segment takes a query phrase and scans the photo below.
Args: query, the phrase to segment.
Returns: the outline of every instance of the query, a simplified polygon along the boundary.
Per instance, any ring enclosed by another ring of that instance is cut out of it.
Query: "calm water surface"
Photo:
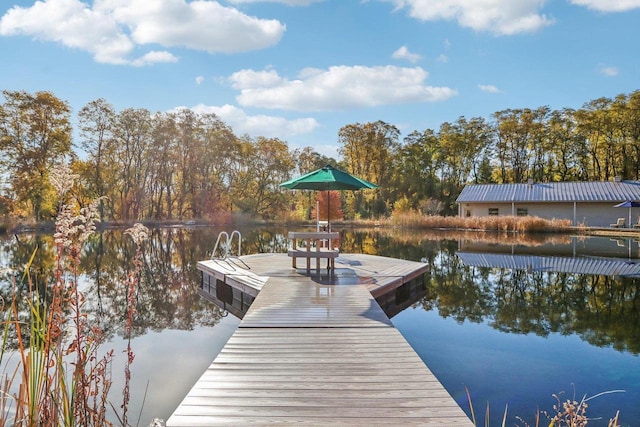
[[[470,414],[465,389],[471,394],[478,416],[490,404],[493,425],[499,425],[506,405],[512,426],[519,416],[533,426],[536,408],[552,412],[556,393],[564,400],[617,390],[589,401],[588,415],[602,417],[589,425],[603,425],[620,410],[622,425],[640,425],[640,265],[637,242],[623,239],[559,237],[529,241],[486,235],[342,230],[341,251],[372,254],[426,262],[431,267],[418,298],[400,302],[411,306],[392,317],[392,321],[464,410]],[[155,418],[166,420],[238,326],[239,320],[196,296],[200,277],[195,267],[196,261],[208,258],[220,228],[175,228],[155,230],[145,249],[145,263],[138,300],[138,313],[132,345],[136,356],[132,368],[130,419],[140,419],[139,425],[147,425]],[[123,337],[124,299],[123,278],[130,267],[133,248],[117,229],[97,236],[86,246],[82,264],[82,283],[92,306],[92,315],[101,322],[111,339],[103,347],[116,350],[112,399],[116,407],[121,400],[126,343]],[[12,276],[19,274],[34,247],[40,247],[32,274],[44,288],[53,267],[50,236],[6,236],[0,254],[0,289],[5,296]],[[243,253],[286,252],[286,229],[242,230]]]

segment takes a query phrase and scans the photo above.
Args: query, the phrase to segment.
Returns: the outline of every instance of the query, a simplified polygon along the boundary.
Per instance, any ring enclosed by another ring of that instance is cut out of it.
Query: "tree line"
[[[70,105],[47,91],[32,93],[4,90],[0,111],[1,194],[0,215],[48,220],[56,214],[58,202],[49,182],[49,171],[57,164],[68,161],[79,178],[73,197],[87,204],[99,197],[101,218],[108,221],[210,219],[223,212],[239,212],[264,219],[310,218],[316,205],[315,193],[290,191],[279,188],[279,183],[330,163],[380,186],[375,190],[341,193],[342,209],[346,218],[372,218],[415,209],[425,214],[455,214],[455,200],[465,184],[609,180],[616,176],[637,180],[640,173],[640,91],[587,101],[581,108],[553,110],[548,107],[508,109],[493,113],[489,119],[459,117],[456,121],[442,123],[438,129],[415,130],[401,140],[399,128],[383,121],[347,124],[337,132],[340,159],[327,158],[310,147],[290,149],[286,141],[276,138],[239,136],[214,113],[201,114],[188,109],[155,113],[143,108],[127,108],[117,112],[105,98],[92,101],[77,111],[74,130]]]

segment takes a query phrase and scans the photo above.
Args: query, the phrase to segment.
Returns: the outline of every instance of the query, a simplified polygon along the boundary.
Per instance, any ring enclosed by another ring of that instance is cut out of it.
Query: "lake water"
[[[528,240],[507,236],[349,229],[341,231],[341,251],[349,253],[364,253],[425,262],[431,267],[422,287],[407,308],[392,317],[392,321],[464,410],[470,414],[466,391],[470,392],[478,418],[482,418],[489,403],[493,426],[499,424],[507,404],[511,426],[518,416],[533,426],[536,408],[552,413],[556,393],[564,401],[616,390],[590,400],[587,415],[603,419],[590,421],[589,425],[606,425],[619,409],[622,426],[640,425],[640,278],[639,242],[628,239],[557,237]],[[208,258],[221,229],[202,227],[156,229],[145,246],[143,274],[137,301],[139,314],[134,327],[130,419],[144,427],[155,418],[166,420],[233,333],[240,321],[197,296],[200,276],[195,267],[196,261]],[[118,229],[96,234],[83,251],[81,283],[89,299],[93,317],[102,324],[110,339],[103,347],[114,350],[112,401],[117,408],[121,399],[126,343],[123,330],[125,288],[122,281],[131,266],[132,246]],[[0,290],[5,299],[12,276],[18,275],[37,245],[38,249],[32,275],[44,288],[53,268],[51,236],[40,235],[6,236],[0,243]],[[242,253],[286,252],[286,229],[273,228],[242,230]],[[11,365],[11,357],[2,362]]]

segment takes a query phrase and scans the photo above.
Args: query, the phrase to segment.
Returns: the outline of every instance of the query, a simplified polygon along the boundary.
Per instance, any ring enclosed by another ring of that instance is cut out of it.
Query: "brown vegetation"
[[[546,411],[536,410],[533,427],[540,427],[542,418],[545,417],[549,422],[548,427],[586,427],[590,419],[586,414],[588,406],[588,401],[603,395],[622,391],[614,390],[597,394],[590,397],[584,396],[579,402],[575,398],[562,401],[559,394],[552,395],[556,400],[556,404],[553,405],[553,413],[549,415]],[[474,426],[484,425],[486,427],[490,427],[490,407],[488,402],[484,414],[484,424],[480,424],[476,417],[475,411],[469,390],[467,388],[466,392]],[[619,412],[608,421],[607,427],[620,427],[619,420]],[[501,427],[505,427],[507,424],[508,405],[503,412]],[[516,419],[523,424],[516,424],[525,427],[531,427],[532,426],[517,415]]]
[[[557,233],[570,231],[573,229],[570,220],[548,220],[537,217],[529,216],[518,217],[514,216],[463,217],[455,216],[426,216],[414,211],[394,214],[390,218],[375,220],[374,224],[381,226],[389,226],[414,229],[437,229],[460,230],[493,231],[516,233]]]
[[[61,203],[55,224],[56,265],[50,285],[45,289],[38,289],[31,280],[29,263],[22,278],[14,281],[10,306],[4,307],[2,323],[4,328],[0,360],[4,357],[17,357],[14,372],[0,372],[0,425],[57,427],[62,425],[111,426],[107,414],[108,407],[114,408],[108,398],[111,385],[111,364],[114,356],[113,351],[103,351],[100,347],[105,337],[100,326],[90,321],[85,303],[86,299],[78,284],[81,247],[95,229],[98,200],[83,209],[74,203]],[[134,270],[127,280],[130,291],[128,301],[130,315],[127,324],[130,329],[135,311],[135,299],[133,295],[136,289],[140,255],[140,226],[131,231],[138,249],[134,261]],[[61,200],[66,200],[75,178],[68,168],[62,167],[51,172],[51,180]],[[123,415],[116,415],[124,426],[129,425],[127,420],[128,390],[125,386],[123,403],[120,407]],[[17,337],[17,351],[9,354],[11,336]],[[134,354],[129,345],[127,373]]]

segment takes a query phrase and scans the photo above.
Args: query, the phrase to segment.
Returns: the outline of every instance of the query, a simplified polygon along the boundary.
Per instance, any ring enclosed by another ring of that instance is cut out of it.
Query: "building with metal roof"
[[[458,252],[457,255],[465,265],[470,266],[516,270],[566,273],[611,276],[640,277],[640,263],[624,259],[585,257],[567,258],[546,256],[474,253]]]
[[[494,184],[483,184],[467,185],[456,200],[458,204],[458,215],[463,216],[500,216],[504,215],[523,216],[535,216],[547,219],[570,219],[574,226],[582,225],[592,227],[607,227],[621,224],[620,217],[624,220],[624,227],[640,226],[640,207],[615,207],[615,205],[628,201],[640,203],[640,181],[625,181],[617,179],[613,181],[595,182],[573,182]]]

